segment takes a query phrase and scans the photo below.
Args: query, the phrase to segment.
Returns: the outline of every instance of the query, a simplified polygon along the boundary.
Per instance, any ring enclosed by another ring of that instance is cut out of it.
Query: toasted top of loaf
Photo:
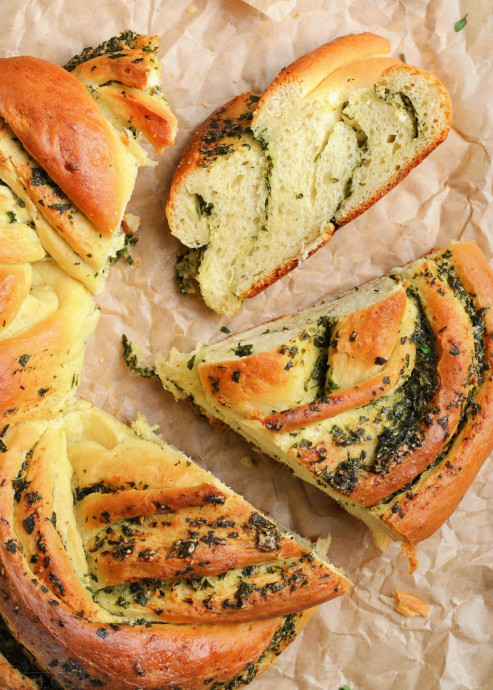
[[[35,57],[23,56],[2,59],[0,63],[0,113],[28,152],[42,167],[52,179],[104,234],[112,234],[120,223],[133,186],[133,181],[127,170],[125,143],[108,124],[89,95],[77,79],[57,65]]]
[[[245,94],[218,108],[198,130],[185,151],[173,179],[166,211],[171,230],[190,250],[177,266],[185,290],[195,276],[207,304],[218,313],[231,314],[238,310],[243,300],[260,292],[326,243],[336,228],[356,217],[390,190],[445,138],[451,125],[451,105],[446,89],[432,74],[381,55],[391,49],[387,40],[370,33],[339,38],[303,57],[281,72],[261,97]]]
[[[493,272],[475,243],[457,243],[439,250],[353,292],[290,317],[283,318],[185,355],[172,350],[169,360],[158,361],[158,371],[166,388],[179,397],[190,396],[209,416],[220,419],[269,454],[291,466],[298,475],[320,487],[375,530],[413,544],[430,535],[451,514],[493,446],[493,430],[486,424],[493,403],[492,340]]]
[[[368,58],[388,54],[392,48],[388,39],[366,32],[359,34],[352,34],[340,37],[328,43],[323,45],[298,59],[279,73],[259,101],[258,112],[265,109],[276,117],[282,116],[286,98],[295,95],[299,98],[304,98],[322,84],[328,75],[335,73],[340,67]]]
[[[80,402],[60,417],[21,424],[3,434],[4,451],[0,482],[0,508],[6,519],[0,527],[1,585],[10,596],[2,610],[17,639],[33,654],[40,666],[63,684],[71,684],[75,668],[80,689],[99,684],[111,689],[135,687],[177,687],[191,689],[215,682],[219,688],[268,666],[311,615],[294,613],[346,592],[351,583],[338,571],[320,559],[310,546],[258,511],[214,477],[156,437],[142,419],[131,430],[88,403]],[[37,611],[36,623],[32,621],[32,609]]]

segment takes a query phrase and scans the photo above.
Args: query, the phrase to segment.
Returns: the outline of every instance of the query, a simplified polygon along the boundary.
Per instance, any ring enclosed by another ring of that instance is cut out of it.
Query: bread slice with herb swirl
[[[216,688],[240,687],[269,666],[309,619],[315,605],[345,593],[352,584],[344,575],[322,559],[312,546],[257,510],[213,476],[171,446],[163,443],[141,417],[131,428],[81,400],[57,417],[29,421],[8,429],[3,438],[4,450],[0,472],[0,551],[0,583],[4,594],[2,613],[15,638],[29,651],[40,667],[65,687],[122,689],[127,688]]]
[[[185,355],[173,349],[168,359],[159,360],[156,367],[165,388],[179,398],[190,397],[210,418],[221,420],[267,454],[290,466],[297,475],[319,487],[371,527],[381,544],[390,538],[402,541],[413,562],[412,547],[438,529],[456,507],[493,446],[493,430],[488,420],[493,411],[493,274],[479,248],[473,242],[451,244],[354,291],[293,316],[274,321]]]
[[[445,88],[433,75],[394,59],[381,57],[391,49],[388,40],[372,34],[344,36],[313,51],[282,71],[262,96],[245,93],[217,109],[199,129],[186,148],[174,176],[165,212],[172,232],[189,249],[180,259],[177,268],[181,291],[194,290],[191,278],[196,278],[207,305],[219,313],[232,314],[240,308],[242,301],[257,294],[296,266],[328,241],[336,228],[355,218],[389,191],[445,139],[451,125],[451,104]]]

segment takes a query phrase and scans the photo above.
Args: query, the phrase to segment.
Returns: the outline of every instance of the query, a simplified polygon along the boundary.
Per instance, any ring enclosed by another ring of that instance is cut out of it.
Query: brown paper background
[[[164,89],[181,125],[177,145],[163,154],[156,168],[142,170],[129,209],[142,217],[141,240],[132,253],[141,266],[116,265],[98,302],[103,306],[99,326],[88,347],[80,394],[126,422],[142,410],[165,436],[258,506],[306,536],[332,535],[329,557],[357,583],[352,594],[322,606],[313,621],[271,669],[252,683],[252,690],[335,690],[345,682],[354,690],[491,690],[493,686],[493,549],[491,459],[486,463],[457,511],[435,535],[418,548],[420,567],[412,577],[395,544],[381,556],[365,526],[336,507],[323,493],[291,477],[289,472],[274,461],[254,454],[244,440],[213,429],[186,404],[176,402],[154,381],[140,380],[127,370],[121,358],[120,337],[123,331],[151,358],[166,354],[173,345],[185,350],[220,339],[222,324],[235,332],[325,299],[418,256],[436,244],[459,238],[476,240],[490,259],[493,251],[492,171],[493,69],[493,14],[490,0],[400,0],[297,0],[209,0],[99,0],[0,0],[0,55],[33,54],[62,64],[86,45],[95,45],[126,28],[161,35]],[[448,87],[454,107],[454,127],[445,143],[393,191],[356,221],[338,231],[328,245],[303,265],[243,307],[239,314],[228,320],[209,311],[197,296],[180,297],[174,283],[174,263],[178,244],[167,229],[162,212],[173,169],[191,132],[216,107],[242,90],[263,90],[284,65],[340,34],[370,30],[390,38],[394,56],[404,52],[408,61],[434,72]],[[406,619],[393,611],[389,597],[397,587],[416,594],[432,605],[429,618]],[[454,23],[468,11],[467,28],[455,34]]]

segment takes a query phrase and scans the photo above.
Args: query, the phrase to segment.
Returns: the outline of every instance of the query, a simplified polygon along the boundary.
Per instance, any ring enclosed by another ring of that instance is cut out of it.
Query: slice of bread
[[[161,66],[157,57],[159,39],[127,31],[95,48],[86,49],[68,63],[65,70],[51,63],[27,57],[3,59],[0,89],[8,93],[13,83],[16,87],[14,95],[3,108],[0,119],[0,183],[8,186],[27,213],[29,226],[38,234],[42,254],[47,253],[70,275],[80,281],[92,292],[100,292],[110,266],[136,240],[135,225],[124,212],[140,166],[153,164],[138,142],[141,135],[145,136],[158,152],[173,143],[176,132],[176,120],[159,88]],[[84,179],[80,183],[71,179],[78,175]],[[50,87],[53,82],[57,84],[56,90]]]
[[[346,593],[353,584],[310,544],[260,512],[215,477],[155,435],[141,415],[130,428],[81,399],[58,416],[24,422],[4,430],[0,478],[0,564],[2,575],[2,613],[9,628],[43,670],[66,688],[122,690],[137,688],[238,688],[268,667],[308,621],[317,605]]]
[[[248,93],[236,98],[214,112],[192,138],[175,173],[166,210],[171,231],[193,254],[180,262],[178,271],[189,281],[192,263],[197,266],[196,276],[207,305],[219,313],[231,314],[238,310],[243,300],[260,292],[326,243],[336,228],[355,218],[390,190],[447,137],[451,122],[451,104],[444,86],[431,74],[393,59],[380,57],[391,49],[387,40],[371,34],[344,36],[308,54],[281,72],[261,98]]]
[[[179,398],[189,397],[212,419],[219,419],[263,451],[292,468],[295,474],[320,488],[371,527],[380,543],[390,538],[402,541],[408,549],[437,530],[455,509],[493,446],[493,427],[489,418],[493,411],[493,274],[477,245],[470,243],[455,243],[327,303],[315,306],[297,315],[283,318],[184,355],[173,349],[168,359],[159,360],[156,367],[165,388]]]

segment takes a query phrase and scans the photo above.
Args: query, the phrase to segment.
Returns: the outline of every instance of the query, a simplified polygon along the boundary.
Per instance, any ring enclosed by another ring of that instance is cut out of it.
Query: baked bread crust
[[[423,479],[419,486],[419,491],[411,496],[399,494],[386,511],[381,511],[382,520],[394,530],[398,524],[398,530],[412,545],[428,537],[440,527],[455,510],[483,464],[493,449],[493,427],[491,420],[493,408],[493,272],[486,259],[476,244],[471,241],[452,245],[449,249],[453,256],[456,273],[464,287],[473,297],[475,306],[483,315],[485,329],[483,339],[485,350],[485,364],[490,368],[485,368],[482,382],[474,399],[476,413],[468,418],[448,453]],[[399,509],[392,510],[396,504]]]
[[[388,54],[391,49],[391,44],[386,38],[367,32],[359,34],[351,34],[340,37],[324,45],[301,57],[279,73],[260,100],[259,109],[271,98],[273,93],[288,84],[294,84],[299,87],[300,97],[310,92],[321,83],[326,76],[331,74],[344,65],[369,57]]]
[[[0,114],[12,129],[30,155],[39,163],[52,179],[96,226],[103,234],[110,235],[118,228],[133,187],[133,181],[126,158],[126,145],[106,121],[89,95],[77,79],[55,64],[30,56],[1,58],[0,67]]]
[[[159,360],[156,367],[165,387],[177,397],[191,396],[204,413],[231,426],[262,450],[289,465],[301,478],[316,484],[377,533],[413,545],[432,534],[450,516],[493,447],[493,432],[487,422],[492,413],[492,341],[493,273],[477,245],[467,241],[441,248],[384,278],[296,316],[281,319],[185,355],[172,351],[169,361]],[[394,360],[400,362],[393,374]],[[401,326],[396,331],[396,315]]]
[[[73,67],[70,63],[66,66],[78,80],[84,84],[93,98],[102,100],[110,110],[124,120],[129,127],[133,127],[144,134],[158,153],[174,143],[177,130],[177,121],[159,87],[162,69],[157,56],[159,37],[131,35],[130,45],[136,46],[129,49],[128,42],[122,39],[131,32],[124,32],[119,40],[114,41],[112,48],[100,55],[98,49],[90,49],[85,60]]]
[[[5,596],[1,611],[14,636],[34,655],[39,666],[67,687],[89,688],[100,685],[112,689],[139,687],[193,690],[198,687],[227,687],[232,680],[241,685],[266,668],[313,614],[313,605],[344,593],[351,584],[342,574],[320,560],[308,545],[298,544],[293,537],[175,449],[162,443],[141,420],[137,433],[81,400],[61,417],[29,421],[9,429],[3,436],[4,450],[0,474],[0,583]]]

